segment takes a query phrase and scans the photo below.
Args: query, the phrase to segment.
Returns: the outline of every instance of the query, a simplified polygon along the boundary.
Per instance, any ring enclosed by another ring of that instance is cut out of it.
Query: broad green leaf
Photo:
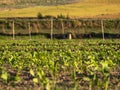
[[[35,83],[38,83],[38,78],[33,78],[33,82]]]
[[[21,77],[19,76],[15,76],[15,80],[18,82],[22,81],[21,80]]]
[[[30,69],[30,74],[33,76],[35,76],[33,69]]]
[[[7,81],[8,77],[8,76],[7,72],[5,72],[1,74],[1,78]]]
[[[83,80],[86,81],[90,81],[90,78],[86,77],[84,77]]]

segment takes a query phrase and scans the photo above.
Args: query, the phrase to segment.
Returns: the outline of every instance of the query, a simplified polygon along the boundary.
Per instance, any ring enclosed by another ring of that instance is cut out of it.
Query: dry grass
[[[56,6],[39,6],[26,8],[20,9],[16,9],[4,10],[0,12],[0,17],[36,17],[38,13],[39,12],[40,12],[44,15],[51,15],[56,16],[60,14],[67,15],[69,15],[71,17],[94,17],[104,15],[116,15],[120,14],[120,7],[119,9],[120,3],[116,4],[110,3],[75,3],[73,4],[64,5]]]

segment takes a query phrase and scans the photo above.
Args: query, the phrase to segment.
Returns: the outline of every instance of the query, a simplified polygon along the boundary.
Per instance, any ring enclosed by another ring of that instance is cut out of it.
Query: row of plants
[[[74,40],[70,41],[66,40],[53,40],[55,41],[47,40],[40,40],[42,41],[34,40],[27,41],[21,40],[16,40],[6,41],[2,40],[0,46],[0,55],[1,59],[0,62],[0,80],[3,85],[19,86],[22,82],[22,85],[26,86],[27,85],[31,86],[31,88],[38,87],[43,90],[45,89],[50,90],[61,90],[65,89],[74,90],[82,89],[97,90],[102,90],[100,89],[108,90],[119,89],[120,80],[119,76],[120,76],[119,72],[120,64],[120,45],[119,40],[108,40],[104,41],[98,40]]]

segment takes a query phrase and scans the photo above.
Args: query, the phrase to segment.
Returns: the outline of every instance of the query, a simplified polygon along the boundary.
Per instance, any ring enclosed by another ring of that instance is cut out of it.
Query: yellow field
[[[120,3],[116,4],[112,3],[103,3],[105,4],[101,3],[76,3],[72,4],[65,5],[55,6],[39,6],[26,8],[20,9],[16,9],[2,10],[0,13],[0,17],[36,17],[38,13],[39,12],[40,12],[44,15],[51,15],[56,16],[60,14],[67,15],[69,15],[71,17],[97,17],[107,15],[105,16],[110,15],[118,15],[119,17],[120,13]]]

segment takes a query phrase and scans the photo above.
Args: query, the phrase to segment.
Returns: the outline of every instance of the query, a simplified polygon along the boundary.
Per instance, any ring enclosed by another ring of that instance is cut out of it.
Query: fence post
[[[64,24],[62,19],[61,20],[62,31],[62,35],[63,34],[65,33],[64,28]]]
[[[105,21],[101,20],[101,23],[102,35],[103,40],[105,40],[104,31],[104,22]]]
[[[12,27],[13,39],[15,39],[15,25],[13,24],[15,24],[13,19],[12,26]]]
[[[53,18],[51,18],[51,41],[53,38]]]
[[[5,27],[3,22],[2,27],[3,35],[5,32]]]
[[[31,31],[30,22],[28,22],[28,27],[30,40],[31,40]]]
[[[72,34],[70,33],[68,33],[68,39],[71,40],[72,38]]]

